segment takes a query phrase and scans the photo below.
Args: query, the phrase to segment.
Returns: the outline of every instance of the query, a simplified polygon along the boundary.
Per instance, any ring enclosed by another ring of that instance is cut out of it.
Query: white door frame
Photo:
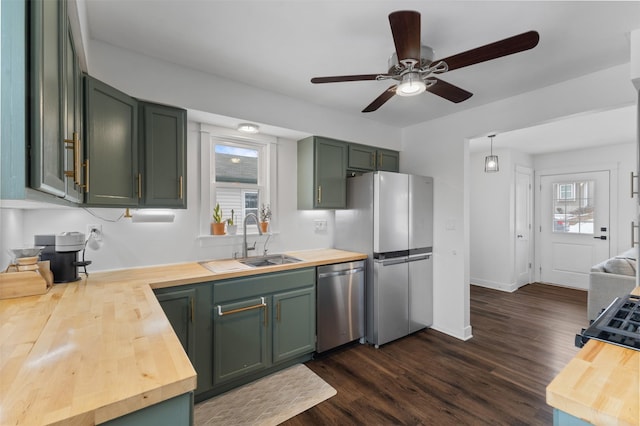
[[[534,225],[535,235],[535,265],[534,274],[536,282],[540,282],[541,278],[540,270],[541,266],[541,256],[540,227],[542,214],[541,209],[541,199],[539,201],[541,180],[542,176],[563,174],[584,173],[603,171],[609,171],[610,209],[609,228],[608,237],[610,241],[610,249],[614,250],[618,243],[617,238],[619,228],[618,217],[618,189],[619,163],[606,163],[588,166],[570,166],[562,168],[558,168],[538,170],[534,171],[535,177],[534,197],[535,213]]]

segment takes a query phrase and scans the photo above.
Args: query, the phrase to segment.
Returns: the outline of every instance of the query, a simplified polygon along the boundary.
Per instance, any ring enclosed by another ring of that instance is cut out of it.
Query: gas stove
[[[590,339],[598,340],[628,348],[640,351],[640,296],[633,295],[629,295],[622,298],[616,298],[595,320],[586,330],[583,329],[581,334],[576,335],[575,346],[582,347]]]

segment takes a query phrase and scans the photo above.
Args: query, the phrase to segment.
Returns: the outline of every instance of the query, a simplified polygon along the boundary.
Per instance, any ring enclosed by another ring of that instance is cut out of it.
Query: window
[[[234,223],[239,224],[246,215],[250,213],[257,214],[260,203],[267,203],[266,198],[263,168],[265,152],[262,146],[246,142],[219,140],[214,142],[213,157],[215,176],[212,187],[214,203],[219,203],[223,213],[223,221],[231,218],[233,213]]]
[[[553,213],[553,232],[560,233],[572,233],[593,235],[594,227],[594,197],[593,199],[595,185],[594,181],[577,181],[573,182],[563,182],[553,183],[553,190],[554,198],[552,203]]]
[[[203,123],[199,125],[200,149],[200,195],[201,199],[200,224],[200,233],[202,237],[211,235],[212,212],[217,202],[221,205],[223,221],[230,219],[233,211],[234,224],[239,225],[239,234],[241,234],[243,218],[250,213],[258,213],[261,204],[270,204],[273,212],[270,229],[277,230],[277,174],[278,138],[262,134],[247,135],[241,134],[236,130]],[[258,233],[257,225],[252,225],[247,228],[249,233]],[[233,242],[218,239],[215,244],[233,244]]]

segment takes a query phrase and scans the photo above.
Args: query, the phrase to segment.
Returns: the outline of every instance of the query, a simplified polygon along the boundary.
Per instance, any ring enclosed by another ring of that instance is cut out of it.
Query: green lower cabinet
[[[273,321],[273,363],[278,363],[302,354],[313,352],[315,348],[315,315],[309,315],[310,312],[315,312],[315,287],[310,287],[277,294],[273,296],[273,302],[275,309]]]
[[[592,424],[584,420],[580,419],[565,412],[554,408],[553,413],[553,426],[592,426]]]
[[[101,424],[107,426],[191,426],[194,424],[193,413],[193,393],[186,393],[161,402]]]
[[[160,294],[156,294],[157,298],[182,345],[191,360],[195,353],[194,318],[194,306],[196,295],[196,289],[192,289],[178,290]]]
[[[268,356],[268,328],[267,299],[263,297],[244,299],[238,302],[218,305],[214,307],[213,318],[214,327],[213,338],[214,386],[230,381],[251,373],[267,368],[270,364]]]

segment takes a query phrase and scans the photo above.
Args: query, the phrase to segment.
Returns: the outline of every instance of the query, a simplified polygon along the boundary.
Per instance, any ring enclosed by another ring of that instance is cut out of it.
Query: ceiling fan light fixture
[[[398,85],[396,89],[396,94],[400,96],[414,96],[422,93],[426,90],[426,86],[425,82],[421,79],[419,73],[415,72],[409,72],[402,76],[402,81]]]
[[[251,123],[241,123],[237,125],[237,130],[245,133],[250,133],[254,134],[259,132],[259,126],[255,124]]]

